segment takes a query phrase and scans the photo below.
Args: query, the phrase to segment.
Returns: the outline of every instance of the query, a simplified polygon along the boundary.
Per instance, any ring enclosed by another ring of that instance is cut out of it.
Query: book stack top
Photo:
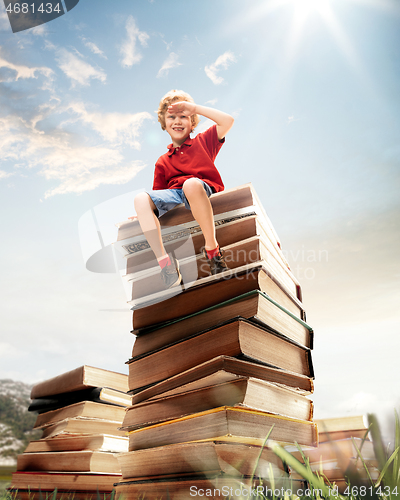
[[[31,394],[32,402],[28,410],[38,412],[34,428],[42,430],[42,438],[30,442],[23,454],[17,457],[17,472],[13,474],[11,488],[19,492],[27,490],[31,492],[59,490],[92,492],[99,491],[110,492],[121,473],[119,463],[113,454],[128,451],[128,438],[119,428],[123,422],[126,407],[131,406],[131,396],[127,394],[128,386],[127,375],[88,366],[83,366],[37,384],[32,389]]]
[[[279,286],[290,293],[291,298],[301,302],[301,289],[299,283],[290,270],[288,263],[281,249],[280,242],[251,184],[248,184],[213,195],[209,198],[213,208],[217,239],[224,251],[228,267],[238,273],[248,272],[248,264],[264,266]],[[116,250],[126,258],[126,279],[132,286],[132,298],[130,302],[134,310],[140,309],[152,303],[164,301],[183,290],[164,290],[156,259],[140,229],[138,220],[118,223],[118,240],[114,245]],[[207,264],[202,256],[201,250],[204,245],[204,239],[199,226],[190,213],[182,204],[165,214],[159,219],[161,227],[163,241],[167,251],[173,253],[179,261],[184,284],[183,289],[187,290],[191,287],[210,283],[216,279],[209,276]]]
[[[132,288],[133,331],[135,340],[129,361],[129,392],[132,396],[132,405],[127,409],[121,429],[129,433],[129,452],[118,455],[123,478],[119,486],[124,492],[137,491],[138,482],[157,484],[157,491],[162,491],[162,481],[192,476],[193,482],[206,474],[216,474],[220,477],[246,477],[258,456],[261,463],[255,475],[261,477],[271,464],[279,477],[283,474],[283,464],[262,446],[267,435],[282,443],[299,443],[305,446],[316,446],[318,439],[311,398],[314,375],[311,352],[313,345],[313,330],[306,320],[300,285],[292,273],[283,253],[279,239],[250,183],[211,196],[218,243],[223,251],[229,269],[212,277],[202,254],[204,239],[199,226],[185,207],[179,206],[159,218],[165,249],[179,260],[183,286],[164,291],[156,260],[136,220],[119,224],[117,248],[126,258],[126,279]]]

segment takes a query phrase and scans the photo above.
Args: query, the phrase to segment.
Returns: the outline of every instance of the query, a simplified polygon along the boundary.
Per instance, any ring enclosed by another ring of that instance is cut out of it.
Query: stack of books
[[[17,461],[17,472],[12,475],[11,491],[18,492],[18,498],[38,498],[46,492],[53,492],[56,488],[59,493],[74,492],[74,498],[85,497],[90,493],[110,493],[121,475],[119,464],[114,454],[128,450],[128,439],[125,432],[119,430],[123,421],[126,407],[131,406],[131,397],[128,393],[128,376],[122,374],[88,366],[83,366],[33,386],[31,393],[32,402],[29,409],[38,413],[34,428],[42,430],[42,437],[35,441],[31,441],[23,454],[19,455]]]
[[[342,417],[314,420],[318,427],[319,443],[318,448],[302,448],[302,452],[294,449],[289,450],[301,462],[307,461],[314,473],[318,473],[324,479],[337,486],[339,492],[344,493],[348,485],[358,487],[362,485],[370,485],[369,475],[375,481],[379,475],[378,465],[375,454],[373,443],[370,439],[365,417],[361,415],[359,416]],[[293,472],[292,477],[297,476]]]
[[[289,267],[276,234],[250,183],[211,196],[217,236],[229,269],[212,277],[201,251],[205,240],[190,211],[180,205],[160,218],[165,248],[179,260],[184,284],[164,291],[156,260],[136,220],[119,224],[117,248],[126,258],[126,275],[130,288],[135,340],[129,365],[129,391],[132,396],[132,406],[127,409],[121,429],[129,433],[129,452],[118,455],[123,479],[115,489],[128,498],[188,498],[212,488],[222,491],[241,484],[249,487],[259,480],[274,476],[277,481],[284,477],[284,466],[263,444],[267,435],[275,441],[312,446],[317,445],[317,429],[312,420],[313,406],[309,397],[313,390],[313,369],[312,364],[313,330],[306,322],[300,286]],[[208,493],[210,498],[219,498],[218,493]]]

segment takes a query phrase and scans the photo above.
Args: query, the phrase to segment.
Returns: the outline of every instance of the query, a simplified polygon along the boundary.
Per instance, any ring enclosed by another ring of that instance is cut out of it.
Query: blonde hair
[[[190,102],[194,102],[193,98],[187,93],[183,91],[174,89],[165,94],[161,100],[157,111],[158,117],[158,121],[160,122],[162,130],[165,130],[165,115],[167,111],[169,105],[174,102],[185,101]],[[191,115],[192,130],[197,126],[200,120],[198,114]]]

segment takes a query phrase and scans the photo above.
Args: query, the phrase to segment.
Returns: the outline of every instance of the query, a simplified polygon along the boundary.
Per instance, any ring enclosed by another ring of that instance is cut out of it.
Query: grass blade
[[[257,467],[263,451],[266,446],[266,444],[272,432],[274,425],[272,425],[272,426],[264,440],[262,444],[261,449],[256,460],[256,461],[253,472],[251,476],[251,485],[253,482],[254,478]]]
[[[330,489],[324,482],[321,478],[313,474],[310,468],[308,468],[305,466],[294,457],[277,443],[271,440],[267,441],[267,447],[271,449],[282,461],[286,463],[297,472],[316,490],[320,490],[324,497],[331,498],[331,493]],[[339,499],[344,497],[334,494],[335,498]]]
[[[384,466],[381,471],[376,484],[376,487],[378,487],[384,477],[389,466],[393,460],[397,457],[399,450],[399,448],[396,448],[394,452],[392,454],[390,458],[389,458]],[[388,482],[393,482],[391,481],[390,481],[390,477]]]
[[[366,472],[371,485],[374,485],[374,483],[367,466],[359,448],[358,447],[354,439],[354,437],[351,437],[352,441],[357,453],[358,457],[361,461]]]
[[[395,449],[399,449],[400,447],[400,425],[399,416],[396,410],[395,411]],[[400,472],[399,459],[399,455],[397,454],[394,460],[393,465],[393,478],[396,485],[400,482]]]
[[[382,470],[386,463],[387,459],[384,445],[380,429],[377,418],[374,414],[368,414],[368,421],[370,425],[370,431],[373,443],[374,450],[375,454],[378,464],[379,470]]]

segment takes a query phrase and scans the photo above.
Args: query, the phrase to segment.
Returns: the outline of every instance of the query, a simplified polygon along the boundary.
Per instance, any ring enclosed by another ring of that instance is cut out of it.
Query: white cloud
[[[92,66],[81,58],[65,49],[60,49],[57,58],[60,69],[71,79],[73,86],[79,84],[85,86],[89,85],[91,79],[97,79],[104,83],[106,80],[106,73],[101,69],[97,69]]]
[[[44,39],[44,47],[48,50],[56,50],[57,48],[58,47],[47,39]]]
[[[0,342],[0,358],[6,358],[10,356],[13,356],[18,355],[18,350],[16,347],[9,343],[4,342]]]
[[[137,46],[139,42],[142,47],[146,47],[149,36],[146,32],[141,32],[137,27],[134,18],[131,16],[129,16],[126,22],[126,28],[127,36],[125,40],[120,47],[120,51],[123,57],[121,63],[123,67],[129,67],[140,62],[143,56],[139,51]]]
[[[166,50],[169,51],[170,51],[173,45],[173,42],[169,42],[169,43],[164,40],[164,35],[160,34],[161,38],[163,42],[166,46]]]
[[[195,130],[196,134],[201,133],[205,131],[216,123],[209,119],[204,120],[206,121],[200,123],[196,128]]]
[[[9,31],[11,34],[11,28],[8,17],[5,11],[4,10],[0,10],[0,31]]]
[[[129,113],[104,113],[87,111],[84,103],[77,102],[69,105],[65,109],[78,115],[80,120],[84,123],[90,125],[91,128],[99,133],[105,140],[115,144],[120,144],[124,143],[136,149],[140,149],[140,144],[137,139],[141,127],[144,121],[148,119],[152,120],[153,118],[149,112],[140,112],[135,114]]]
[[[40,172],[47,180],[56,180],[61,182],[56,187],[49,190],[45,193],[45,199],[57,194],[76,193],[81,193],[92,190],[102,185],[119,184],[123,184],[133,179],[138,172],[146,166],[143,162],[135,161],[128,164],[123,164],[123,158],[122,154],[113,148],[97,147],[61,148],[50,152],[39,162],[44,165]]]
[[[9,177],[13,175],[13,173],[2,171],[4,170],[0,170],[0,179],[8,178]]]
[[[43,25],[40,25],[30,29],[30,33],[36,36],[43,36],[47,35],[48,32],[47,27],[45,24],[41,24]]]
[[[105,59],[107,59],[107,57],[101,49],[94,43],[86,39],[85,37],[81,36],[81,38],[85,46],[95,54]]]
[[[100,142],[93,140],[88,146],[80,139],[59,127],[44,133],[37,125],[51,113],[53,117],[59,112],[64,112],[70,108],[61,109],[55,104],[37,110],[38,114],[29,120],[10,114],[0,119],[0,160],[11,161],[15,167],[14,175],[18,172],[23,176],[26,168],[37,169],[38,173],[52,183],[53,187],[45,193],[45,198],[64,193],[80,193],[94,189],[101,185],[122,184],[131,180],[146,165],[142,162],[126,160],[119,146],[129,145],[140,149],[138,138],[139,130],[144,120],[151,117],[149,113],[127,114],[116,114],[87,113],[83,105],[71,109],[79,115],[77,120],[93,129],[96,129],[105,140]],[[0,179],[12,175],[0,170]],[[86,130],[84,136],[88,142],[91,134]],[[102,123],[96,124],[97,120]]]
[[[287,120],[287,123],[290,124],[296,121],[298,121],[301,119],[297,118],[293,117],[295,116],[289,116]]]
[[[227,69],[230,63],[236,62],[235,55],[230,51],[228,51],[218,57],[214,63],[210,65],[205,67],[205,71],[206,75],[210,78],[215,85],[219,85],[219,84],[223,83],[224,79],[216,74],[222,69]]]
[[[14,61],[10,62],[4,52],[0,54],[0,65],[2,77],[14,81],[30,78],[28,97],[35,95],[38,100],[26,100],[27,105],[21,109],[21,94],[15,92],[11,86],[5,87],[0,98],[0,179],[4,187],[11,176],[26,176],[29,169],[35,175],[39,175],[47,180],[45,198],[66,193],[82,193],[96,188],[101,185],[123,184],[131,180],[146,165],[141,161],[135,161],[132,150],[141,148],[140,133],[145,121],[154,119],[150,113],[99,112],[87,103],[60,101],[53,90],[43,87],[42,79],[47,84],[57,75],[48,67],[29,67]],[[82,55],[72,49],[67,49],[48,44],[47,48],[54,52],[56,62],[74,85],[89,85],[93,79],[106,81],[106,73],[100,68],[91,66]],[[145,38],[141,35],[139,41]]]
[[[214,106],[218,101],[218,99],[216,98],[213,99],[208,101],[207,100],[206,104],[211,104],[209,105]]]
[[[168,74],[169,70],[179,66],[183,64],[179,62],[178,61],[178,56],[175,52],[171,52],[168,57],[164,61],[162,66],[158,72],[157,77],[160,77],[165,75]]]
[[[50,68],[44,67],[30,67],[22,65],[15,64],[6,60],[0,56],[0,68],[6,68],[10,70],[12,74],[12,81],[16,81],[20,79],[36,78],[38,77],[38,73],[43,75],[48,78],[52,77],[53,72]]]
[[[21,133],[22,130],[28,130],[29,126],[27,122],[21,118],[11,114],[6,117],[0,118],[0,160],[11,160],[15,163],[20,157],[23,146],[26,142],[25,132]]]

